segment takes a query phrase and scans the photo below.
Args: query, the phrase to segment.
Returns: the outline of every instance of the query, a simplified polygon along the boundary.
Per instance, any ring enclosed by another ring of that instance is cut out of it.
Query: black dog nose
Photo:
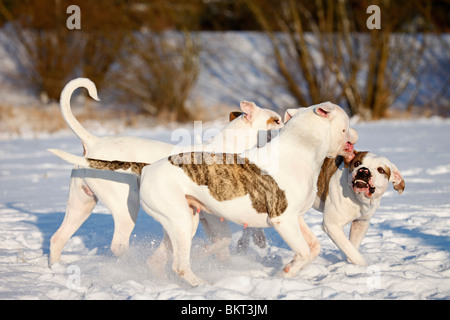
[[[362,167],[363,168],[359,168],[357,173],[362,176],[365,177],[367,176],[368,177],[370,176],[370,172],[368,168]]]

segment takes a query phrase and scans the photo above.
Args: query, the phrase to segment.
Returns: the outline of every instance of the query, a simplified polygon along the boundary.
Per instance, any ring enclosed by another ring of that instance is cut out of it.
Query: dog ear
[[[300,111],[300,108],[296,109],[288,109],[285,111],[284,118],[284,123],[286,123],[296,114]]]
[[[245,114],[243,118],[245,120],[249,123],[252,123],[256,117],[259,110],[260,109],[255,103],[247,101],[242,101],[240,104],[240,106],[242,110]]]
[[[239,111],[234,111],[230,113],[229,116],[229,122],[231,122],[243,114],[243,112]]]
[[[314,112],[318,115],[325,118],[329,118],[333,113],[336,109],[335,105],[329,102],[325,102],[318,105],[314,108]]]
[[[392,163],[389,166],[391,170],[391,174],[389,180],[389,181],[393,183],[393,188],[399,193],[397,194],[402,194],[405,188],[405,182],[398,168]]]

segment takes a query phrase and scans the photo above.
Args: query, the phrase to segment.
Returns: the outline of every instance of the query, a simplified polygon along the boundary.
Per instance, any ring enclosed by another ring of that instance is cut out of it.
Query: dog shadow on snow
[[[114,222],[112,216],[105,208],[95,210],[90,216],[76,232],[71,238],[77,237],[81,238],[84,247],[89,251],[97,248],[97,255],[113,256],[110,247],[114,230]],[[58,229],[64,220],[65,212],[56,211],[54,212],[39,212],[26,209],[15,203],[10,202],[5,204],[7,208],[33,216],[34,220],[25,222],[36,226],[42,234],[42,249],[44,255],[49,255],[50,244],[50,240],[53,235]],[[162,229],[158,223],[141,210],[139,213],[136,226],[130,239],[130,246],[137,242],[148,241],[161,241],[163,234]],[[65,253],[63,248],[62,257]]]
[[[83,246],[89,251],[96,249],[96,255],[113,257],[110,247],[114,229],[114,222],[111,214],[103,207],[94,212],[77,231],[73,236],[81,238]],[[130,247],[135,250],[149,254],[158,246],[163,236],[162,226],[141,209],[138,216],[135,228],[130,239]],[[42,243],[41,247],[44,255],[49,255],[50,241],[52,236],[60,226],[66,213],[60,211],[50,212],[40,212],[24,208],[20,203],[10,202],[5,204],[7,208],[36,217],[30,221],[23,221],[37,227],[42,235]],[[450,237],[443,235],[434,235],[425,233],[418,227],[412,229],[405,226],[393,227],[386,222],[378,226],[383,230],[391,230],[395,233],[411,239],[419,240],[422,244],[433,247],[440,251],[450,252]],[[265,268],[269,268],[271,277],[276,275],[282,263],[282,258],[276,250],[260,251],[251,249],[244,253],[248,260]],[[267,240],[267,245],[290,250],[274,229],[270,228],[264,230]],[[340,252],[337,248],[329,253],[322,250],[320,255],[325,259],[333,263],[339,262],[342,258]],[[200,225],[196,235],[197,241],[206,241],[207,237]],[[232,233],[239,233],[242,227],[231,224]],[[237,255],[235,245],[234,240],[230,247],[232,255]],[[63,250],[62,255],[75,253]]]
[[[115,257],[110,249],[111,242],[114,230],[114,222],[112,216],[105,207],[96,209],[71,238],[80,238],[82,243],[81,251],[86,252],[96,249],[95,255],[110,257]],[[137,222],[130,239],[130,250],[136,255],[150,256],[159,245],[163,237],[163,227],[141,209],[138,215]],[[35,218],[23,222],[35,226],[42,235],[41,248],[44,256],[48,256],[50,252],[50,239],[60,226],[64,219],[65,213],[60,211],[41,212],[26,208],[19,203],[10,202],[5,204],[7,208],[33,217]],[[277,252],[266,256],[263,252],[250,248],[244,253],[237,253],[235,241],[230,244],[231,255],[237,257],[233,260],[239,264],[240,259],[244,258],[247,266],[255,262],[255,268],[259,263],[262,267],[271,269],[270,275],[275,275],[282,264],[282,258]],[[208,237],[200,224],[193,241],[193,259],[201,262],[212,262],[211,257],[205,257],[194,247],[208,242]],[[265,231],[269,246],[279,247],[289,249],[274,230],[266,229]],[[76,242],[72,250],[67,248],[71,241],[70,239],[62,253],[62,260],[64,255],[83,254],[79,252],[79,246]],[[231,230],[241,235],[242,226],[231,224]],[[226,264],[222,267],[241,268],[234,263]],[[217,260],[211,265],[222,265]],[[199,256],[196,260],[196,252]]]
[[[405,226],[400,226],[394,227],[390,225],[386,222],[382,222],[379,227],[383,230],[392,230],[396,234],[404,236],[410,238],[419,240],[423,245],[434,247],[440,251],[450,252],[450,237],[443,235],[434,235],[425,233],[420,230],[420,227],[415,227],[413,228]]]

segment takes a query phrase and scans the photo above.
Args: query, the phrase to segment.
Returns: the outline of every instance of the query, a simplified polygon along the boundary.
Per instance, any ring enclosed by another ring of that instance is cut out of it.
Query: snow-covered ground
[[[207,240],[202,230],[198,231],[193,244],[193,270],[212,284],[191,288],[169,271],[167,278],[156,277],[144,262],[158,245],[162,236],[161,226],[142,211],[131,239],[131,252],[127,258],[117,260],[109,250],[113,229],[113,220],[107,209],[99,203],[91,216],[64,248],[61,264],[50,269],[48,265],[49,239],[63,221],[66,204],[71,166],[47,152],[46,148],[57,148],[80,154],[82,145],[69,131],[51,135],[41,134],[34,138],[10,138],[0,142],[0,299],[277,299],[450,299],[450,121],[434,118],[429,120],[389,121],[354,124],[360,135],[357,150],[369,150],[387,157],[399,167],[406,181],[406,191],[400,196],[390,187],[384,197],[380,208],[373,218],[369,231],[361,246],[361,251],[369,263],[369,268],[349,264],[340,251],[321,229],[321,214],[311,209],[304,217],[321,242],[322,250],[319,257],[292,279],[283,279],[279,273],[283,265],[292,259],[293,253],[273,229],[265,229],[268,245],[264,250],[252,245],[246,254],[236,254],[236,245],[242,230],[241,226],[233,225],[232,258],[227,264],[202,255],[202,246]],[[129,131],[125,134],[170,141],[171,131],[164,127],[146,131]]]

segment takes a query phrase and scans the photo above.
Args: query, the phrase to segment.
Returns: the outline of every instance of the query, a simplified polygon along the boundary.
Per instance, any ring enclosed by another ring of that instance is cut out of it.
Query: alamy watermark
[[[67,18],[66,23],[66,25],[69,30],[77,29],[81,29],[81,11],[79,6],[75,5],[69,5],[71,6],[67,7],[66,13],[71,15]]]
[[[66,19],[66,25],[69,30],[75,30],[73,29],[81,30],[81,10],[79,6],[75,5],[71,5],[67,7],[66,13],[71,15]],[[366,21],[366,25],[368,29],[372,30],[373,29],[381,29],[381,10],[379,6],[375,5],[371,5],[366,8],[366,13],[370,15]]]
[[[371,14],[367,20],[366,23],[367,28],[371,30],[374,29],[381,29],[381,10],[379,6],[375,5],[371,5],[367,8],[366,12],[367,14]]]
[[[381,270],[378,266],[374,265],[367,267],[366,272],[367,272],[369,276],[366,281],[366,283],[367,287],[371,290],[376,290],[381,289]]]
[[[203,130],[202,121],[195,121],[193,131],[187,129],[181,128],[174,130],[171,135],[171,142],[176,144],[173,149],[171,158],[174,163],[181,164],[245,164],[245,157],[247,154],[242,153],[256,146],[259,147],[256,152],[252,152],[249,160],[264,168],[263,173],[273,173],[277,171],[279,166],[279,139],[273,138],[278,135],[278,130],[274,130],[236,129],[230,129],[220,130],[216,128],[212,128]],[[243,157],[234,157],[234,154],[242,154]],[[193,152],[197,153],[194,155],[190,154]]]
[[[66,283],[66,287],[70,289],[75,290],[79,289],[81,284],[81,270],[79,266],[75,265],[69,265],[66,270],[67,278]]]

